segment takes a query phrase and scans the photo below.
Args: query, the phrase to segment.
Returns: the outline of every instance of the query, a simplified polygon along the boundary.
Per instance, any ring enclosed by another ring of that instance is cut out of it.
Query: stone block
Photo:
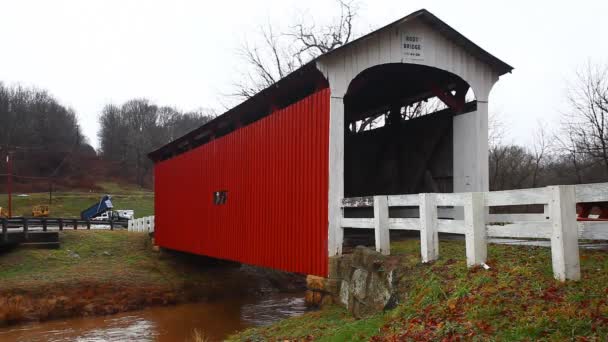
[[[382,310],[385,306],[391,296],[391,286],[387,281],[386,276],[377,274],[378,273],[372,273],[368,285],[366,302],[372,311],[376,312]]]
[[[314,291],[313,292],[313,297],[314,303],[318,306],[320,306],[322,301],[322,299],[324,295],[322,292]]]
[[[384,262],[385,256],[380,253],[368,248],[366,248],[362,253],[362,260],[361,267],[362,267],[370,271],[373,271],[378,269],[380,265]]]
[[[349,290],[353,297],[360,301],[362,301],[365,299],[367,290],[367,279],[369,274],[366,270],[362,269],[356,269],[353,274],[350,284],[350,288]]]
[[[341,256],[333,256],[329,258],[329,267],[328,272],[329,278],[341,278],[340,273],[340,267],[342,260],[345,257]]]
[[[346,256],[343,256],[342,260],[341,260],[338,272],[340,280],[341,279],[350,280],[353,272],[354,271],[353,266],[353,257],[350,255]]]
[[[306,280],[307,289],[312,290],[324,290],[326,285],[326,278],[321,277],[312,275],[307,275]]]
[[[370,250],[369,249],[363,246],[358,246],[354,248],[352,255],[352,266],[355,267],[362,267],[364,264],[364,255],[366,252],[366,250]]]
[[[314,301],[314,292],[311,290],[306,290],[305,295],[305,302],[306,306],[311,307],[315,306]]]
[[[326,305],[331,305],[334,301],[333,296],[329,295],[324,295],[321,301],[321,307],[328,306]]]
[[[342,280],[340,279],[326,279],[325,283],[325,287],[324,289],[326,292],[335,296],[338,296],[340,292],[340,288]]]
[[[311,290],[307,290],[305,293],[305,304],[309,307],[318,307],[321,305],[323,298],[323,293],[322,293],[318,291]]]
[[[385,256],[372,249],[360,246],[355,248],[353,254],[342,256],[337,265],[337,273],[342,279],[333,278],[325,281],[325,293],[337,293],[336,302],[346,307],[349,312],[355,317],[360,318],[380,312],[389,306],[394,307],[397,302],[397,297],[393,290],[393,278],[400,262],[399,258]],[[391,306],[391,299],[394,303]]]
[[[362,309],[362,308],[364,305],[362,303],[355,299],[354,298],[352,302],[350,305],[349,311],[354,318],[358,319],[363,318]]]
[[[343,280],[341,283],[340,294],[339,299],[340,297],[340,303],[345,306],[343,307],[349,308],[350,294],[350,283],[347,281]]]

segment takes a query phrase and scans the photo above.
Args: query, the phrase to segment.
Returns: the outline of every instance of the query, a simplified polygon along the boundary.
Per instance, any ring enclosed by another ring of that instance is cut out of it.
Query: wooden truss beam
[[[431,92],[438,98],[443,102],[450,108],[457,112],[461,112],[464,108],[465,102],[465,97],[469,87],[465,82],[457,84],[455,90],[455,94],[450,93],[452,92],[447,92],[442,89],[435,83],[429,82],[428,86]]]

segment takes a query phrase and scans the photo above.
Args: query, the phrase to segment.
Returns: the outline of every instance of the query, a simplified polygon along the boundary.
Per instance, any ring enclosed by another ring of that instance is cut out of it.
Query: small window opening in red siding
[[[215,205],[222,205],[226,204],[228,191],[224,190],[220,190],[222,191],[215,191],[213,195],[213,201]]]

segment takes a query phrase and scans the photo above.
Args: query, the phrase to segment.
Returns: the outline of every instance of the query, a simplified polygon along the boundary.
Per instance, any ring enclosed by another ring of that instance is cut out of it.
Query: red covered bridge
[[[341,254],[344,232],[340,224],[343,197],[434,192],[488,191],[488,185],[488,95],[494,83],[512,68],[476,45],[426,10],[420,10],[320,57],[310,62],[272,86],[201,127],[151,153],[150,158],[155,161],[155,183],[156,241],[161,247],[305,274],[327,275],[328,255]]]

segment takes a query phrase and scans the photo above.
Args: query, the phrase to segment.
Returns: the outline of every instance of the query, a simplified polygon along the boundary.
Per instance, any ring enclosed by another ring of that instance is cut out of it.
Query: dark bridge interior
[[[386,64],[367,69],[353,80],[344,99],[345,111],[345,197],[353,197],[386,194],[404,194],[426,192],[451,192],[453,188],[453,145],[452,116],[476,110],[476,102],[466,102],[466,95],[470,87],[465,81],[452,73],[429,67],[410,64]]]

